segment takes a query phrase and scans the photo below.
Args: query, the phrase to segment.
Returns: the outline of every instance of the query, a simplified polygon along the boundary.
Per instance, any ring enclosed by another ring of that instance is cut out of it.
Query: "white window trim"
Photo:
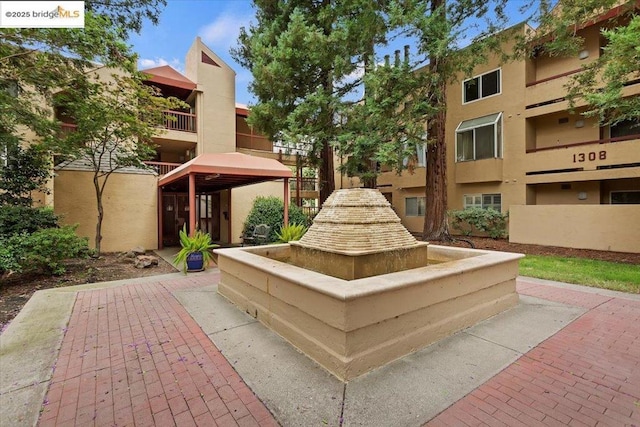
[[[469,104],[496,96],[501,95],[502,91],[502,74],[501,67],[496,68],[474,76],[469,78],[462,81],[461,92],[461,100],[463,105]],[[478,80],[479,83],[478,88],[479,97],[477,99],[469,101],[465,101],[465,83],[469,81],[487,74],[493,73],[499,69],[499,91],[495,94],[484,97],[481,96],[481,79]]]
[[[465,209],[469,207],[480,207],[481,209],[485,209],[483,201],[484,196],[491,195],[491,196],[500,195],[500,208],[499,212],[503,211],[502,210],[503,205],[502,200],[502,193],[472,193],[468,194],[463,194],[463,209]],[[480,198],[480,206],[477,206],[475,203],[471,206],[465,206],[465,200],[467,197],[471,197],[475,200],[476,196]]]
[[[487,126],[491,124],[494,125],[494,152],[496,155],[492,158],[502,158],[503,150],[504,149],[502,140],[502,136],[504,133],[504,128],[499,132],[500,138],[498,138],[498,128],[495,124],[500,123],[502,126],[502,117],[503,113],[499,112],[493,122],[490,122],[464,129],[464,131],[474,130],[481,127]],[[473,160],[458,160],[458,155],[457,150],[458,146],[457,141],[459,130],[463,123],[476,119],[493,116],[493,114],[484,116],[478,117],[473,119],[469,119],[461,121],[456,128],[455,133],[455,162],[459,163],[471,161],[477,161],[476,156],[476,142],[474,137],[473,152]],[[498,152],[500,152],[501,156],[497,156]],[[497,150],[499,146],[500,150]]]

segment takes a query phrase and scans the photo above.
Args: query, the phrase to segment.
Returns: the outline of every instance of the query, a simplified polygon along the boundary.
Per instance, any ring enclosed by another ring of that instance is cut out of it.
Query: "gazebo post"
[[[193,236],[196,230],[196,173],[190,173],[189,176],[189,220],[190,224],[189,229],[189,235]]]
[[[284,178],[284,227],[288,226],[288,222],[289,202],[290,196],[289,192],[288,183],[289,179],[288,178]]]
[[[164,213],[163,212],[163,194],[162,187],[158,186],[157,204],[158,214],[158,249],[164,249],[163,242],[163,226],[164,222],[163,217]]]

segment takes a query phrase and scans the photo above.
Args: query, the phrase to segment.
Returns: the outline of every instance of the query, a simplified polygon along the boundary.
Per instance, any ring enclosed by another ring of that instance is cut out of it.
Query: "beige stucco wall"
[[[553,246],[640,253],[640,205],[598,205],[586,206],[564,205],[539,205],[533,206],[511,205],[510,213],[509,240],[512,242]]]
[[[109,179],[103,197],[105,211],[102,229],[102,251],[107,252],[125,251],[140,245],[146,249],[156,249],[158,245],[157,234],[157,179],[155,175],[143,174],[125,174],[115,173]],[[90,238],[90,248],[95,246],[95,226],[98,219],[92,172],[68,171],[58,171],[54,180],[55,194],[55,213],[62,216],[63,222],[67,224],[80,223],[76,234]]]
[[[478,75],[500,67],[501,73],[501,94],[464,104],[462,102],[462,81],[466,77],[460,76],[459,81],[447,87],[447,119],[446,126],[448,189],[448,208],[454,210],[464,208],[464,194],[501,193],[503,202],[503,212],[508,208],[508,203],[526,203],[523,165],[527,162],[524,147],[526,140],[524,89],[526,84],[526,65],[524,61],[501,64],[498,55],[492,55],[486,64],[478,66],[473,74]],[[456,148],[456,128],[463,121],[485,116],[502,111],[502,159],[489,159],[467,162],[456,162],[455,152]],[[508,44],[505,49],[511,49]]]
[[[241,236],[245,220],[253,206],[253,202],[256,197],[261,196],[265,197],[274,196],[283,199],[284,191],[284,184],[283,180],[265,182],[248,186],[235,188],[231,190],[231,239],[232,243],[241,243]]]
[[[540,80],[558,75],[568,71],[579,69],[582,66],[596,60],[599,56],[599,29],[596,25],[579,31],[579,34],[584,40],[583,50],[588,51],[588,57],[581,60],[578,56],[564,57],[541,55],[535,60],[535,80]]]
[[[197,83],[196,105],[197,123],[197,154],[213,152],[219,153],[235,151],[236,126],[235,99],[235,72],[227,64],[205,45],[198,36],[186,54],[185,67],[185,74],[188,78]],[[202,52],[204,52],[220,66],[216,66],[202,62]]]

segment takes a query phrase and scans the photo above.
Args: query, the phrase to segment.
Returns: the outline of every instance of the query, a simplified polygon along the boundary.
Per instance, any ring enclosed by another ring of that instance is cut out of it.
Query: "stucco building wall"
[[[157,176],[152,174],[133,174],[115,173],[109,178],[103,195],[104,213],[101,248],[105,252],[127,251],[139,245],[147,249],[158,249],[157,208]],[[70,171],[62,170],[57,172],[54,182],[55,199],[54,212],[62,217],[62,222],[66,224],[79,224],[77,235],[89,237],[90,247],[95,247],[95,230],[97,219],[97,206],[92,173],[84,171]]]

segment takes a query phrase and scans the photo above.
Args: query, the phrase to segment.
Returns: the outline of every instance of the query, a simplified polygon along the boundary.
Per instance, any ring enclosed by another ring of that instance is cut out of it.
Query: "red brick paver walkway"
[[[518,287],[519,293],[587,308],[588,312],[527,353],[514,363],[430,421],[427,426],[473,426],[477,425],[510,426],[640,426],[640,302],[554,287],[522,282]]]
[[[270,413],[246,385],[198,325],[172,295],[171,291],[216,283],[218,279],[216,273],[197,277],[145,284],[139,284],[78,292],[76,301],[39,422],[40,426],[216,426],[264,426],[277,425]]]

